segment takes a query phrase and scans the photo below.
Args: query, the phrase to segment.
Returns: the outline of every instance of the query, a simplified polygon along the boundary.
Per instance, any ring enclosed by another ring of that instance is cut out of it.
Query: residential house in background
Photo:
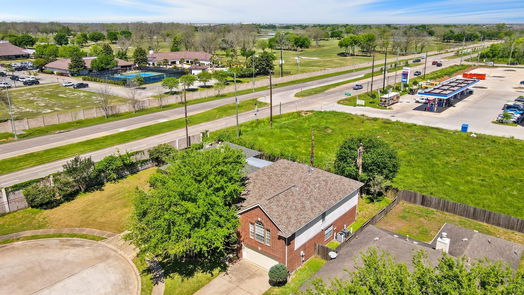
[[[0,59],[10,59],[25,58],[29,58],[31,54],[32,51],[16,46],[5,40],[0,40]]]
[[[276,264],[280,263],[285,265],[292,271],[299,267],[302,263],[314,255],[316,243],[324,245],[333,240],[337,233],[350,226],[356,219],[358,202],[362,183],[354,180],[302,164],[284,160],[279,160],[269,165],[266,165],[248,175],[248,180],[239,212],[240,224],[239,230],[242,246],[241,257],[267,269]]]
[[[60,73],[69,75],[70,73],[69,68],[70,58],[61,58],[45,65],[44,69],[52,71],[56,74],[56,73]],[[119,59],[115,59],[117,62],[117,67],[113,68],[113,70],[126,71],[132,69],[134,63]],[[91,69],[91,62],[97,57],[84,57],[83,59],[88,69]]]
[[[148,63],[152,66],[158,66],[163,65],[164,62],[167,61],[167,65],[171,66],[176,65],[188,68],[194,65],[206,66],[208,67],[212,64],[211,60],[213,55],[209,53],[203,52],[188,51],[166,52],[156,52],[150,51],[148,58]]]

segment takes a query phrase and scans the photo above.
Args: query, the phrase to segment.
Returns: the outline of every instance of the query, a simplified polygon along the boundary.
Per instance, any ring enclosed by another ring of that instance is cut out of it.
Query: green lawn
[[[378,136],[388,142],[397,150],[401,164],[399,172],[393,183],[398,188],[411,190],[522,218],[524,217],[524,203],[520,194],[524,189],[524,176],[520,165],[508,164],[508,159],[522,158],[524,147],[524,141],[514,139],[477,134],[475,138],[466,133],[387,120],[334,112],[304,112],[285,115],[275,119],[273,129],[269,128],[267,120],[243,124],[241,139],[235,140],[233,127],[213,134],[270,154],[277,155],[309,164],[311,130],[315,129],[315,165],[321,168],[331,170],[336,152],[340,144],[349,136],[363,133]]]
[[[319,270],[322,268],[326,261],[317,257],[313,257],[308,260],[298,269],[295,272],[291,277],[289,281],[283,286],[279,287],[272,287],[263,294],[265,295],[287,295],[296,294],[301,286],[312,276]]]
[[[102,190],[81,194],[71,201],[52,209],[46,210],[29,208],[0,216],[0,235],[13,233],[28,230],[51,228],[92,228],[117,233],[123,232],[127,227],[133,207],[133,200],[136,187],[146,188],[148,184],[148,180],[151,174],[155,172],[157,168],[150,168],[128,177],[116,183],[109,183],[104,186]]]
[[[345,51],[338,47],[339,40],[332,39],[320,41],[320,47],[316,47],[315,42],[312,42],[311,47],[300,52],[283,50],[284,68],[284,72],[286,75],[298,73],[298,69],[296,57],[300,56],[300,72],[302,73],[323,70],[329,68],[348,66],[360,63],[371,62],[372,57],[357,51],[355,56],[343,56],[339,55]],[[430,43],[426,49],[429,51],[440,50],[456,46],[460,46],[463,44],[443,43],[430,39]],[[279,77],[280,71],[279,63],[280,55],[280,50],[272,50],[277,58],[274,63],[275,69],[275,75]],[[378,64],[384,59],[384,55],[380,53],[376,53],[375,58]],[[394,57],[394,54],[389,53],[387,57]],[[422,52],[420,55],[423,56]]]
[[[189,295],[193,294],[207,284],[221,272],[219,270],[215,270],[212,274],[206,273],[198,272],[187,278],[183,277],[177,274],[172,274],[165,279],[165,288],[164,295]]]
[[[44,86],[24,88],[9,90],[9,95],[12,100],[13,110],[16,118],[29,118],[51,113],[64,112],[75,110],[93,108],[97,106],[97,94],[92,92],[74,89],[55,84],[55,85]],[[9,120],[8,107],[6,103],[0,103],[0,120]],[[115,96],[111,96],[110,100],[112,104],[121,103],[127,101],[127,99]]]
[[[0,160],[0,174],[3,174],[42,164],[77,155],[136,140],[182,128],[186,125],[184,118],[179,118],[174,120],[155,124],[127,131],[66,145],[49,149],[26,154],[6,159]],[[214,120],[235,114],[235,103],[221,106],[204,112],[189,116],[189,124],[193,125]],[[267,105],[265,103],[257,102],[257,98],[240,102],[239,107],[239,112],[244,112],[255,109],[257,104],[259,107]]]

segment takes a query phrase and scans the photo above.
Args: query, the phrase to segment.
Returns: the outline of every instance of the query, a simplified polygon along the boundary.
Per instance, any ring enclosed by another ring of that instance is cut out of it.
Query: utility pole
[[[187,86],[184,85],[184,106],[185,122],[186,140],[186,147],[189,148],[191,144],[188,131],[188,124],[187,105],[187,94],[186,96],[187,90]]]
[[[273,125],[273,107],[272,90],[272,73],[270,69],[269,73],[270,93],[270,126],[272,129]]]
[[[381,88],[385,89],[386,85],[387,66],[387,59],[388,47],[386,46],[385,50],[384,63],[383,80],[383,87]]]
[[[464,49],[465,45],[466,34],[464,31],[463,44],[462,49]],[[463,58],[463,54],[461,51],[460,55],[461,55],[460,61],[460,65],[462,65]]]
[[[280,49],[280,77],[283,77],[283,62],[284,64],[283,57],[283,49],[281,44]]]
[[[253,74],[252,87],[252,91],[255,92],[255,54],[253,54],[252,58],[253,70]]]
[[[357,162],[359,177],[359,179],[363,171],[362,170],[363,158],[364,148],[363,143],[360,143],[360,144],[357,150]]]
[[[236,70],[234,73],[235,88],[234,86],[235,105],[236,107],[236,131],[237,139],[240,135],[239,120],[239,109],[238,111],[239,101],[237,95]]]
[[[425,57],[424,72],[423,79],[427,78],[426,77],[427,60],[428,54],[427,54],[428,52],[426,51]]]
[[[17,135],[16,126],[15,121],[14,123],[12,104],[9,95],[8,89],[6,86],[5,90],[8,103],[10,119],[11,123],[11,128],[13,132],[16,141],[18,139]]]
[[[373,91],[373,87],[374,71],[374,67],[375,59],[374,52],[372,52],[372,63],[371,80],[371,91],[370,89],[371,95]]]
[[[296,56],[298,70],[298,74],[300,74],[300,54],[298,54],[297,58]]]
[[[314,165],[315,156],[314,151],[315,146],[314,139],[314,129],[312,129],[311,132],[311,141],[310,158],[310,166],[313,167]]]
[[[400,48],[398,46],[397,48],[397,52],[395,66],[395,72],[394,81],[394,85],[396,85],[397,70],[399,65],[398,66],[399,52]]]

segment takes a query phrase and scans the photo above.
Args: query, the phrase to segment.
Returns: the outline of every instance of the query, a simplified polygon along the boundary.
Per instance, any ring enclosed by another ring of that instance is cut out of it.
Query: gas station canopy
[[[450,79],[443,82],[431,88],[429,88],[423,91],[418,93],[418,95],[439,98],[446,99],[452,97],[457,94],[467,89],[480,81],[477,79],[457,78],[453,78],[455,79]]]

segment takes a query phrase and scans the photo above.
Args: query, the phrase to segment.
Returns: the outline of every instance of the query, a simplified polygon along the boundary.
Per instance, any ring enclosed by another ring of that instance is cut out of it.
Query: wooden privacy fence
[[[397,197],[387,206],[379,211],[378,213],[368,220],[359,228],[354,232],[347,238],[334,250],[324,245],[319,244],[315,244],[315,255],[325,260],[329,260],[331,259],[328,254],[332,251],[338,252],[362,232],[367,226],[376,224],[396,206],[401,200]]]
[[[410,203],[450,213],[478,221],[515,231],[524,233],[524,220],[519,218],[506,215],[467,205],[458,203],[451,201],[406,190],[404,190],[399,192],[397,199]]]

